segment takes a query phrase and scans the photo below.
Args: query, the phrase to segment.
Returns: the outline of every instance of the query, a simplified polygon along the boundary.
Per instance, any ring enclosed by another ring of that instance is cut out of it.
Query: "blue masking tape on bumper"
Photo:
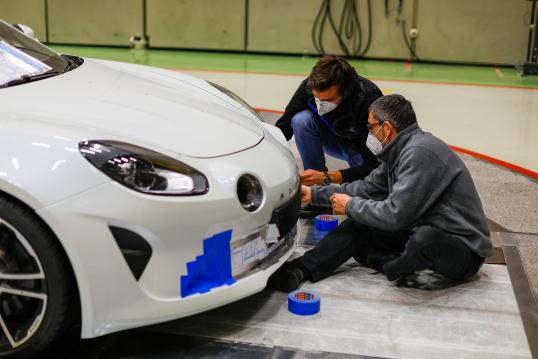
[[[299,315],[312,315],[318,313],[320,310],[320,297],[318,293],[313,291],[304,291],[301,290],[292,292],[288,296],[288,310],[293,313]]]
[[[315,221],[315,228],[320,231],[330,231],[338,226],[338,219],[336,216],[323,214],[324,215],[320,215],[316,216]]]

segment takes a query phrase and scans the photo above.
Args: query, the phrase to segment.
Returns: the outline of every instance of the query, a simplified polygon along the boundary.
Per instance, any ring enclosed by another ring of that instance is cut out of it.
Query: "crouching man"
[[[431,269],[455,281],[461,281],[477,273],[485,258],[491,255],[492,249],[487,223],[480,200],[469,172],[462,161],[444,142],[430,134],[421,130],[410,102],[400,95],[387,95],[376,100],[369,108],[367,147],[381,160],[381,166],[376,169],[365,179],[339,185],[302,187],[302,203],[331,206],[335,214],[346,214],[348,218],[320,241],[316,247],[293,261],[287,263],[270,277],[269,286],[275,289],[287,292],[294,290],[305,280],[318,281],[329,276],[341,265],[353,257],[360,263],[384,273],[390,281],[402,278],[419,270]]]

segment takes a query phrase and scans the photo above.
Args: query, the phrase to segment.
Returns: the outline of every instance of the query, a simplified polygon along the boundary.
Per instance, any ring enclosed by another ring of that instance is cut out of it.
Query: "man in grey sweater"
[[[275,289],[288,292],[294,290],[305,280],[318,281],[329,276],[341,265],[352,257],[362,264],[382,272],[392,281],[424,269],[431,269],[455,281],[461,281],[477,273],[485,258],[491,255],[492,248],[487,223],[479,197],[469,172],[462,161],[444,142],[430,134],[421,130],[410,102],[400,95],[387,95],[376,100],[369,108],[367,147],[378,157],[382,164],[363,180],[338,185],[302,187],[302,203],[332,206],[334,214],[346,214],[348,218],[303,256],[287,263],[271,277],[268,284]]]

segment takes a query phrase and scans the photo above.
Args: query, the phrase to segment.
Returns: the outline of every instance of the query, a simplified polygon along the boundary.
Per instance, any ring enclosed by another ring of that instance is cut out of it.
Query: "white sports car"
[[[144,66],[59,55],[6,23],[0,22],[0,354],[28,354],[42,349],[75,319],[81,324],[81,338],[90,338],[117,331],[183,317],[228,303],[262,290],[268,278],[292,253],[298,234],[297,224],[300,194],[297,165],[279,129],[262,122],[247,104],[226,89],[183,74]]]

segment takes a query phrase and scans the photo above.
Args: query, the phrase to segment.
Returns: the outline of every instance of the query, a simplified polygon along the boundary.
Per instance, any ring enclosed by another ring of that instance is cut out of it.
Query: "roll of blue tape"
[[[323,214],[321,215],[316,216],[315,221],[315,228],[320,231],[330,231],[338,226],[338,219],[337,217],[332,215]]]
[[[318,313],[320,310],[320,297],[318,293],[313,291],[306,291],[300,290],[289,293],[288,298],[288,310],[293,313],[299,315],[312,315]]]

